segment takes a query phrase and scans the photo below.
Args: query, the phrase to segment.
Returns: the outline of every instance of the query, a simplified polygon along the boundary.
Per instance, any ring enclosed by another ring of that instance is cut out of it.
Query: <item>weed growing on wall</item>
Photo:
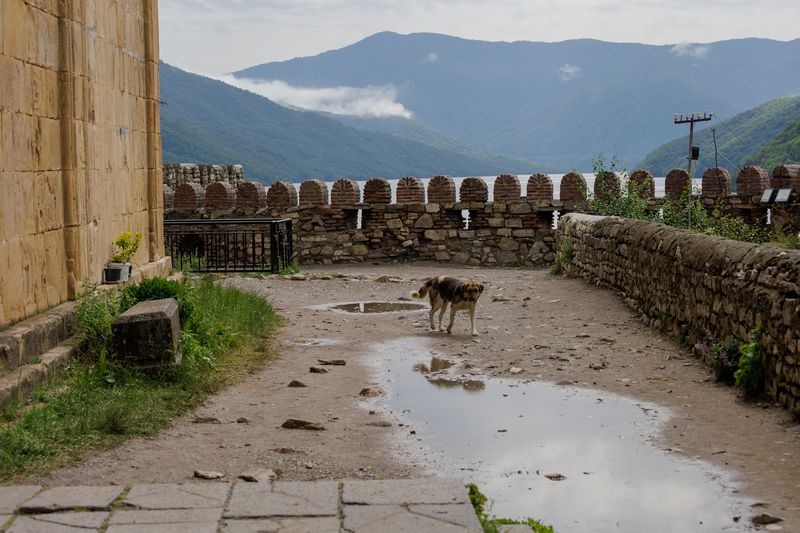
[[[761,356],[761,331],[759,326],[751,330],[750,341],[741,346],[738,367],[734,375],[736,386],[741,388],[747,397],[754,398],[760,395],[764,390],[764,375],[763,360]]]
[[[648,198],[627,180],[622,181],[619,190],[612,190],[607,187],[605,177],[624,175],[628,173],[621,166],[615,155],[608,164],[606,162],[604,154],[600,153],[593,161],[593,171],[598,184],[598,195],[589,195],[588,203],[590,211],[596,214],[606,216],[616,216],[641,220],[649,220],[653,218],[650,211]]]
[[[729,340],[719,343],[715,343],[711,346],[709,355],[711,360],[712,367],[717,380],[728,383],[733,383],[735,373],[738,369],[740,353],[738,343],[733,340]]]

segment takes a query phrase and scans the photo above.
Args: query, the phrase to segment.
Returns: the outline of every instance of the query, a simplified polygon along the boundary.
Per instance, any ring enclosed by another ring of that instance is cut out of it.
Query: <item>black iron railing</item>
[[[202,220],[185,219],[164,221],[165,245],[167,254],[171,256],[174,268],[198,272],[269,272],[276,273],[286,269],[292,264],[293,247],[292,234],[292,221],[288,219],[264,218],[251,218],[249,219],[230,219]]]

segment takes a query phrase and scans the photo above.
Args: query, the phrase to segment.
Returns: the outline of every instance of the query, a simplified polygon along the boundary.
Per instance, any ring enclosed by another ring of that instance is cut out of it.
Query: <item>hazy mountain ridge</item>
[[[414,114],[414,121],[458,138],[474,146],[535,161],[563,170],[586,167],[599,151],[623,156],[628,165],[641,159],[652,148],[674,137],[673,112],[714,110],[723,119],[774,98],[800,93],[800,40],[782,42],[763,39],[740,39],[699,45],[663,46],[615,43],[584,39],[552,43],[520,41],[511,43],[474,41],[435,34],[400,35],[384,31],[347,47],[304,58],[255,66],[235,73],[237,77],[279,80],[303,87],[394,85],[400,102]]]
[[[800,120],[790,124],[777,136],[755,153],[744,159],[743,164],[760,166],[770,171],[776,166],[782,164],[800,164]]]
[[[535,172],[541,170],[528,162],[478,151],[470,155],[463,147],[457,152],[424,144],[379,132],[370,132],[346,126],[341,122],[316,113],[293,110],[278,105],[266,98],[212,79],[192,74],[161,63],[161,123],[163,146],[163,161],[168,162],[208,162],[243,163],[247,178],[267,183],[277,180],[299,180],[309,178],[334,179],[342,177],[363,178],[378,176],[394,178],[410,175],[426,177],[438,174],[457,175],[497,174],[504,172]]]
[[[784,132],[790,124],[800,121],[800,97],[791,97],[773,100],[723,121],[714,120],[697,125],[704,125],[703,129],[695,130],[694,145],[700,147],[700,157],[695,168],[701,173],[705,168],[713,167],[715,162],[714,138],[711,128],[715,128],[719,166],[725,168],[734,176],[749,161],[756,161],[755,154]],[[661,146],[651,152],[636,167],[645,168],[655,175],[663,176],[673,168],[686,166],[688,149],[688,133]],[[764,154],[757,159],[765,164],[767,169],[772,170],[767,161],[770,155]]]

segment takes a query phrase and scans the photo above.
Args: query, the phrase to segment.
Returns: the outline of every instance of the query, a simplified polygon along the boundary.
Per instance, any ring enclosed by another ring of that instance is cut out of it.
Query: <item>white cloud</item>
[[[252,92],[268,98],[280,104],[308,110],[325,112],[334,114],[367,117],[395,117],[412,118],[413,114],[397,99],[397,91],[393,85],[371,86],[361,88],[344,86],[321,88],[297,87],[280,80],[257,80],[224,75],[216,78],[226,83]]]
[[[580,67],[573,65],[569,64],[565,64],[558,68],[560,75],[562,80],[567,81],[574,79],[580,76],[581,71]]]
[[[430,63],[434,63],[439,61],[439,56],[436,52],[431,52],[427,54],[425,58],[425,62]]]
[[[695,45],[688,43],[678,43],[671,47],[670,52],[679,57],[687,56],[701,59],[707,57],[710,47],[706,45]]]

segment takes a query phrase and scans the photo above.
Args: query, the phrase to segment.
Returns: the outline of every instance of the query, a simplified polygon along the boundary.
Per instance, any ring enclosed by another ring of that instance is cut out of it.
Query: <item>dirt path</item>
[[[241,278],[229,282],[267,296],[287,321],[278,338],[280,356],[262,372],[209,400],[203,407],[154,439],[137,440],[98,456],[77,467],[58,471],[36,482],[73,484],[147,482],[181,482],[190,479],[195,469],[216,470],[233,476],[255,465],[281,470],[286,479],[403,477],[422,475],[424,471],[391,451],[399,428],[385,426],[386,419],[359,406],[359,390],[377,382],[361,356],[369,344],[411,335],[435,336],[442,349],[460,353],[460,363],[480,366],[493,376],[513,377],[508,370],[513,366],[523,370],[513,378],[567,381],[669,406],[675,414],[659,446],[728,468],[736,474],[746,494],[767,504],[762,511],[785,518],[784,531],[800,531],[800,430],[781,409],[741,403],[731,388],[714,384],[709,372],[672,340],[647,328],[613,292],[539,271],[456,268],[417,264],[411,265],[311,268],[307,280]],[[350,315],[313,307],[325,304],[368,300],[396,301],[421,285],[422,279],[441,274],[482,279],[488,286],[479,306],[477,343],[468,334],[468,319],[458,316],[452,337],[426,332],[424,313]],[[281,430],[280,425],[291,416],[321,423],[326,431]],[[348,365],[326,367],[328,374],[308,373],[318,358],[342,358]],[[221,424],[193,422],[198,417],[217,418]],[[293,388],[286,386],[294,378],[308,387]]]

